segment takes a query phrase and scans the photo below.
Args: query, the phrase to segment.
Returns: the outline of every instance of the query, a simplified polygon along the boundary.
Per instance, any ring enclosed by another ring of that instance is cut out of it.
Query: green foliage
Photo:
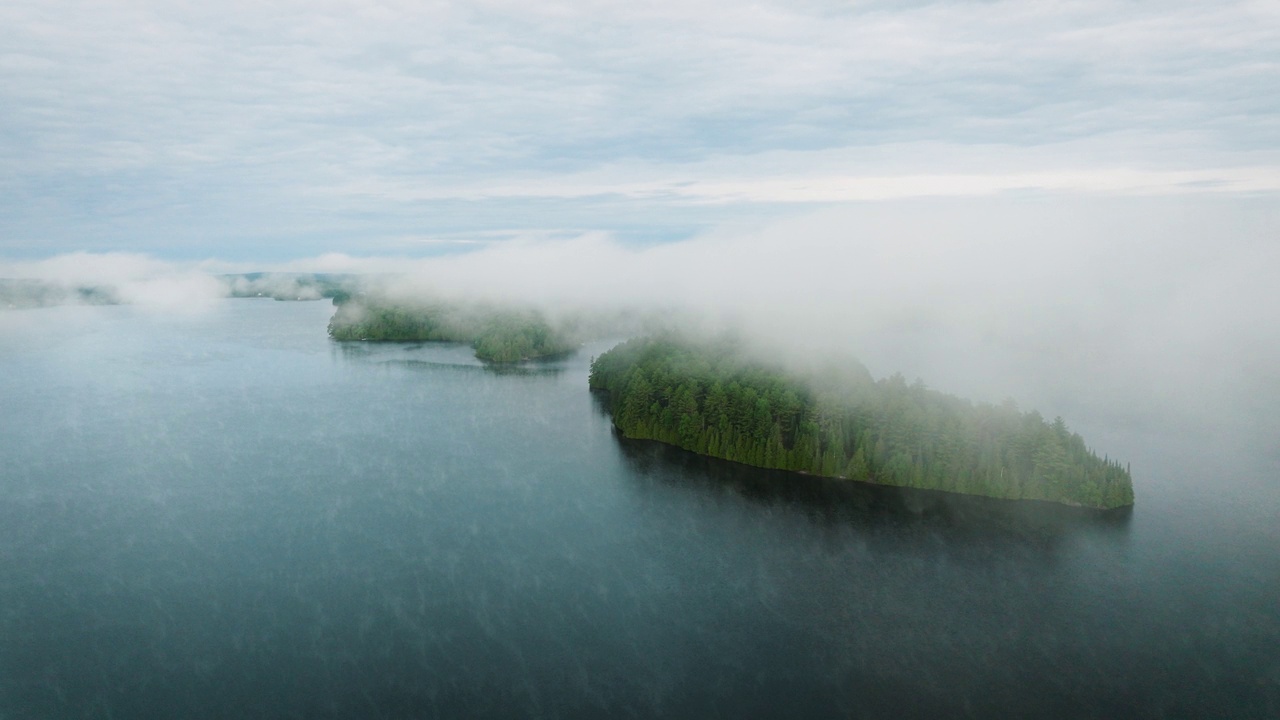
[[[474,306],[466,307],[441,303],[409,305],[335,296],[337,310],[329,323],[329,334],[334,339],[390,342],[421,341],[465,342],[472,345],[478,358],[491,362],[506,363],[566,353],[577,347],[572,340],[554,329],[537,313]]]
[[[267,297],[279,300],[293,301],[332,298],[336,304],[349,300],[363,282],[360,276],[347,274],[309,273],[271,273],[257,272],[251,273],[221,275],[218,279],[225,284],[228,297],[243,298]]]
[[[862,366],[805,380],[771,366],[744,361],[731,343],[695,344],[668,337],[633,339],[593,360],[589,387],[608,393],[614,423],[627,437],[657,440],[699,453],[756,466],[910,487],[1005,498],[1044,500],[1105,509],[1133,504],[1133,490],[1128,470],[1116,462],[1099,458],[1059,418],[1048,424],[1035,412],[1023,414],[1011,405],[976,404],[931,390],[919,383],[908,385],[899,374],[876,382]]]

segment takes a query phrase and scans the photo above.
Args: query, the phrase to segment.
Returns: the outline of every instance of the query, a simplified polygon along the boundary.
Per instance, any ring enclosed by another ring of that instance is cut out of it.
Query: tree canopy
[[[477,357],[486,361],[506,363],[566,353],[576,348],[576,342],[553,327],[536,311],[442,303],[393,303],[365,298],[335,297],[337,309],[328,326],[330,336],[336,340],[355,340],[388,342],[431,341],[471,343]]]
[[[1101,508],[1116,508],[1134,503],[1130,472],[1117,461],[1100,458],[1059,417],[1048,423],[1036,412],[1022,413],[1014,405],[977,404],[912,383],[897,375],[877,381],[856,362],[839,372],[804,377],[764,363],[746,360],[732,342],[692,342],[671,335],[629,340],[593,360],[589,387],[607,393],[614,424],[626,437],[662,441],[698,453],[755,466],[901,486],[1004,498],[1042,500]]]

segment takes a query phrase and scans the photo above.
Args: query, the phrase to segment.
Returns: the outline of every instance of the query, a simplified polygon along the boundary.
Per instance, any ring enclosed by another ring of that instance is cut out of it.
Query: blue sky
[[[27,260],[72,252],[134,252],[167,259],[279,262],[325,254],[431,256],[510,241],[601,233],[624,244],[646,245],[758,226],[842,205],[941,197],[1056,195],[1269,197],[1280,191],[1280,9],[1276,2],[732,2],[718,0],[673,2],[102,2],[6,0],[0,11],[0,257]]]

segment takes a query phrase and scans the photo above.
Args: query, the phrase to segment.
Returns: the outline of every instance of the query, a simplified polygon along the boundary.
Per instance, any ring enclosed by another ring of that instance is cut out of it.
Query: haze
[[[321,3],[199,7],[144,3],[9,2],[0,13],[0,130],[0,276],[109,284],[127,301],[155,310],[210,311],[223,288],[210,273],[271,270],[392,273],[401,289],[508,299],[554,307],[663,307],[741,325],[798,356],[853,353],[880,375],[899,371],[945,390],[993,401],[1008,396],[1049,413],[1172,412],[1215,427],[1240,420],[1260,439],[1277,430],[1280,354],[1276,199],[1280,187],[1275,80],[1280,54],[1280,13],[1273,3],[832,3],[471,4]]]

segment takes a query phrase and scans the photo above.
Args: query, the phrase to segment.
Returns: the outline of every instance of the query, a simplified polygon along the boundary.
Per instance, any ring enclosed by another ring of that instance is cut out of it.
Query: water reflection
[[[475,358],[473,347],[464,343],[432,342],[389,342],[333,341],[332,352],[336,359],[369,364],[381,364],[425,370],[441,367],[477,371],[504,376],[559,375],[566,369],[566,361],[571,359],[576,353],[571,353],[532,359],[516,363],[491,363]]]
[[[1127,540],[1133,508],[1104,511],[1035,501],[1013,501],[886,486],[761,469],[703,456],[656,442],[631,440],[617,436],[623,456],[637,476],[657,482],[663,487],[701,494],[731,494],[755,505],[786,509],[824,527],[844,527],[894,542],[924,539],[943,539],[950,547],[969,545],[989,549],[1012,541],[1022,545],[1052,550],[1071,538],[1086,535],[1116,541]]]

